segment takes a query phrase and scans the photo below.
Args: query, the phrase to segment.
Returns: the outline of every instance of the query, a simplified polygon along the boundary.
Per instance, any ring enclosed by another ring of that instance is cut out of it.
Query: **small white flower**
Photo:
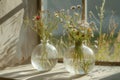
[[[87,27],[89,27],[89,23],[87,22],[82,21],[80,26],[83,27],[89,28]]]
[[[76,6],[71,6],[70,10],[71,9],[73,10],[76,9]]]
[[[67,24],[70,24],[70,21],[67,21]]]
[[[93,41],[97,44],[98,44],[98,41],[97,40]]]
[[[74,12],[75,17],[76,16],[78,16],[80,15],[76,12]]]
[[[59,18],[59,16],[57,12],[54,12],[55,17]]]
[[[71,25],[69,25],[69,28],[73,28],[73,26]]]
[[[81,5],[77,5],[77,8],[81,8]]]

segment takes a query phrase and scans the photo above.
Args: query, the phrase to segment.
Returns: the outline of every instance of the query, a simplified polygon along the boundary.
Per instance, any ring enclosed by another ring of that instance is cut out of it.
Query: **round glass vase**
[[[80,75],[86,74],[92,70],[95,64],[95,56],[93,50],[91,49],[87,46],[83,44],[81,44],[78,42],[74,44],[76,45],[75,46],[71,46],[68,50],[64,56],[64,64],[67,71],[74,74],[82,74]]]
[[[33,67],[39,71],[48,71],[52,69],[57,63],[58,59],[58,53],[55,47],[52,45],[48,43],[48,39],[47,41],[41,41],[41,45],[40,43],[37,47],[36,46],[32,53],[31,60],[31,64],[32,62]]]

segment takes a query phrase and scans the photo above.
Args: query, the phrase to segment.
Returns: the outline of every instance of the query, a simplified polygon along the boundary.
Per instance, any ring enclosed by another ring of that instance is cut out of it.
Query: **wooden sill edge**
[[[96,60],[95,65],[108,66],[120,66],[120,62],[114,62],[102,61],[97,61]],[[59,59],[58,60],[59,63],[63,63],[63,59],[61,58]]]

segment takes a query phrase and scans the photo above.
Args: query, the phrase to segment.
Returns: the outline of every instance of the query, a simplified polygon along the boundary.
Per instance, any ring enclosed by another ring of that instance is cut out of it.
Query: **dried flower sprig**
[[[58,21],[55,17],[52,12],[48,11],[42,11],[40,12],[41,16],[38,15],[33,18],[33,22],[34,26],[32,28],[39,36],[41,40],[47,40],[51,38],[49,37],[53,37],[52,36],[53,31],[58,27],[57,23],[58,25]]]
[[[33,17],[33,24],[32,28],[39,36],[42,43],[39,45],[43,45],[41,46],[42,52],[40,54],[40,63],[42,67],[53,66],[53,62],[50,61],[49,58],[48,54],[47,49],[49,47],[47,41],[48,42],[50,39],[51,43],[54,37],[53,36],[53,31],[56,30],[57,26],[58,28],[58,21],[54,15],[53,16],[53,12],[47,11],[41,11],[40,13],[40,17],[39,15]],[[46,47],[47,45],[48,47]],[[52,47],[51,45],[50,47]],[[52,56],[54,56],[53,54]],[[44,64],[45,63],[47,64]]]
[[[96,25],[93,23],[91,25],[89,24],[87,23],[89,22],[83,21],[81,19],[80,13],[78,13],[80,9],[78,9],[82,6],[78,5],[76,6],[78,7],[74,6],[73,6],[65,12],[65,10],[61,12],[61,10],[54,13],[55,16],[61,21],[62,19],[62,24],[63,24],[65,29],[69,36],[70,40],[75,41],[80,41],[89,40],[92,36],[93,38],[93,32],[92,27]],[[75,9],[77,10],[74,10]],[[74,14],[71,14],[72,13]]]

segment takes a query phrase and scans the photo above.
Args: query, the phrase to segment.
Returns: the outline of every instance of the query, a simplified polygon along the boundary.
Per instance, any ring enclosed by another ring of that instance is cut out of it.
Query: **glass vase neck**
[[[76,46],[81,46],[82,45],[82,41],[75,41],[75,46],[78,47]]]
[[[41,40],[41,43],[48,43],[50,41],[48,40]]]

